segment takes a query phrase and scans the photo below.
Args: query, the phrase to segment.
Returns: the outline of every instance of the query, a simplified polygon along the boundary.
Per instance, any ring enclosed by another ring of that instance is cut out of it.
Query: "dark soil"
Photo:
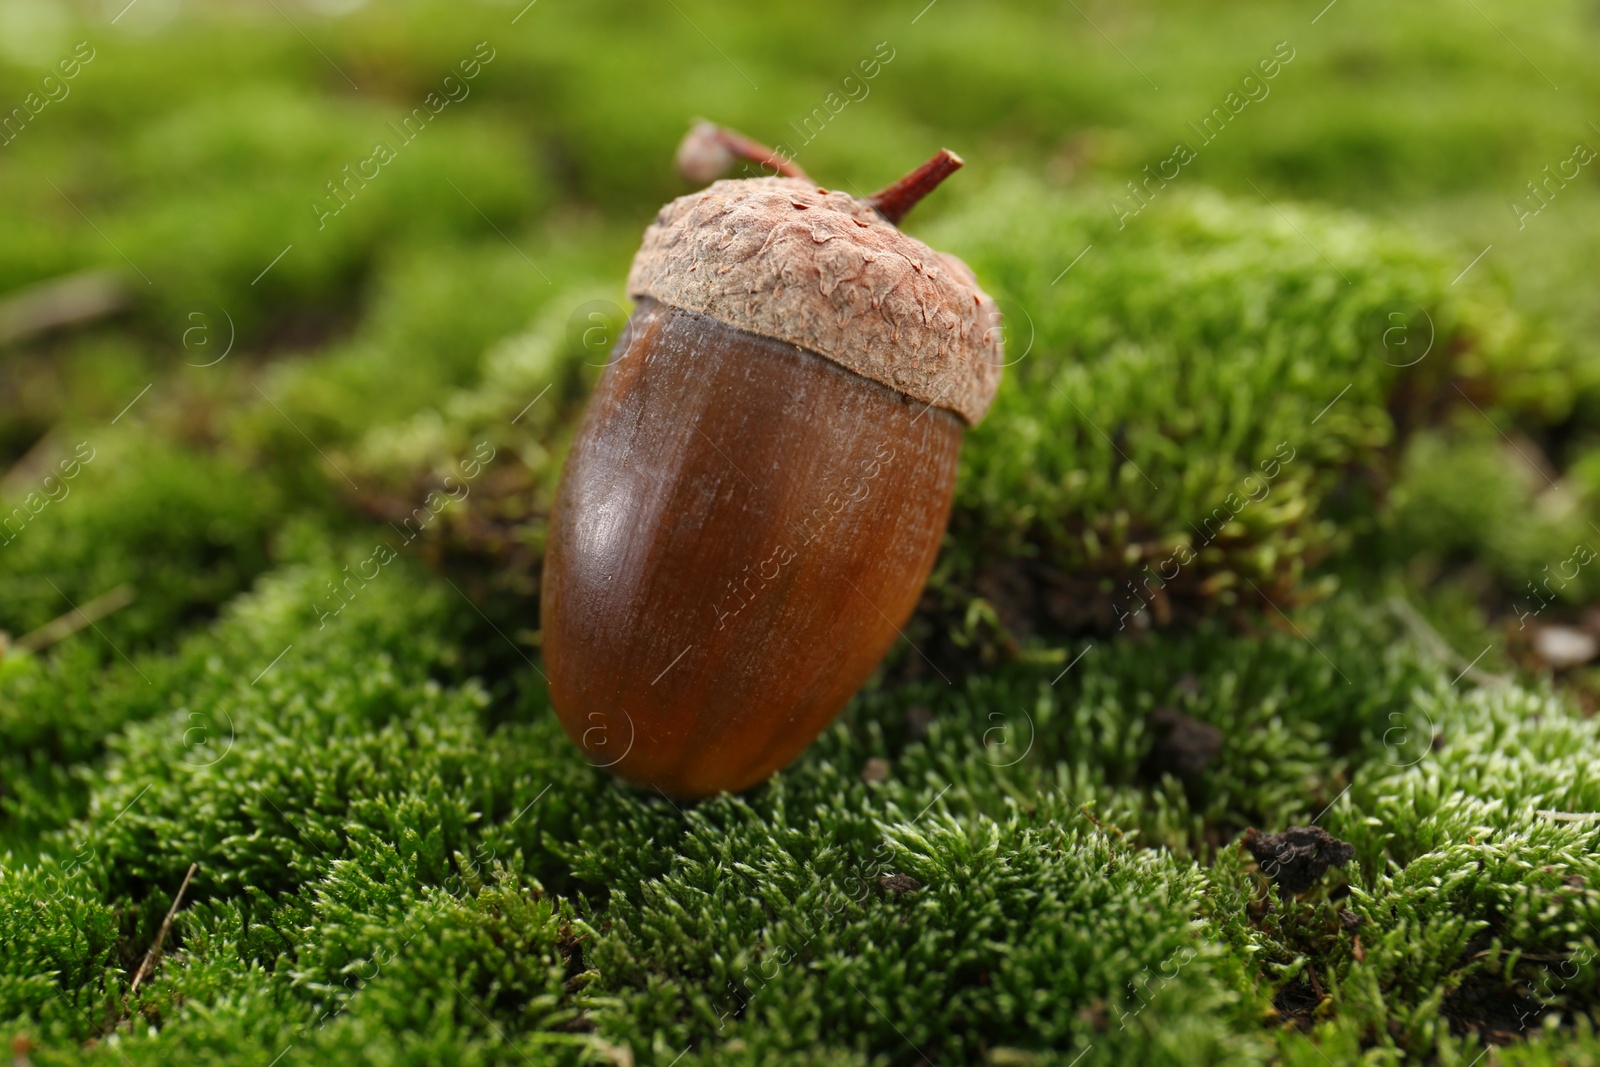
[[[921,888],[922,883],[908,875],[897,873],[880,877],[879,882],[880,886],[897,897],[913,892]]]
[[[1193,718],[1171,707],[1161,707],[1153,711],[1147,720],[1156,739],[1146,758],[1143,769],[1146,775],[1156,780],[1166,773],[1185,780],[1197,778],[1210,766],[1222,749],[1224,737],[1217,727]]]
[[[1486,1043],[1502,1045],[1527,1038],[1539,1028],[1539,1021],[1547,1006],[1522,994],[1516,986],[1508,986],[1496,975],[1474,974],[1443,999],[1441,1011],[1455,1033],[1478,1033]]]
[[[1302,975],[1282,988],[1274,998],[1273,1005],[1285,1021],[1302,1032],[1309,1031],[1314,1024],[1314,1013],[1322,999],[1316,992],[1308,976]]]
[[[1339,840],[1319,827],[1291,827],[1279,834],[1263,833],[1253,828],[1247,829],[1240,842],[1255,858],[1262,872],[1276,883],[1281,897],[1286,898],[1304,892],[1316,884],[1331,866],[1345,866],[1354,856],[1354,846]]]

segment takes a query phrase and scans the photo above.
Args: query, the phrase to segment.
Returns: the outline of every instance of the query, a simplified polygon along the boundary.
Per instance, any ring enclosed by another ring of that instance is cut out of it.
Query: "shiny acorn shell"
[[[725,181],[668,205],[648,232],[629,279],[636,312],[594,391],[563,473],[550,528],[542,587],[543,647],[552,700],[565,730],[595,765],[678,798],[742,790],[763,781],[805,749],[869,676],[911,615],[937,554],[950,509],[963,429],[986,411],[999,377],[1000,347],[993,306],[961,262],[934,252],[878,217],[866,202],[791,179]]]

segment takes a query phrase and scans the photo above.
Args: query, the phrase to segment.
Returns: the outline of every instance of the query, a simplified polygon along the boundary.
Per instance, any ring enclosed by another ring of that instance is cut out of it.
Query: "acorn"
[[[701,123],[678,152],[682,171],[706,181],[741,157],[765,166],[774,176],[721,181],[667,204],[647,230],[627,280],[636,307],[601,376],[565,464],[550,525],[542,585],[543,647],[552,702],[566,731],[594,764],[678,798],[742,790],[763,781],[806,748],[860,687],[901,632],[931,571],[949,516],[963,431],[983,418],[999,382],[1003,354],[998,312],[965,264],[900,232],[899,219],[962,162],[947,151],[867,200],[819,187],[787,159],[733,132]]]

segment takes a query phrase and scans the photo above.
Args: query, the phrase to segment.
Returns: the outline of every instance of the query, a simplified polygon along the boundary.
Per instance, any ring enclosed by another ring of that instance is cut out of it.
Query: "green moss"
[[[887,1054],[894,1060],[980,1054],[1169,1062],[1267,1058],[1273,1031],[1254,1029],[1276,993],[1312,965],[1341,1004],[1316,1040],[1423,1049],[1451,1043],[1438,1003],[1464,982],[1508,974],[1567,1010],[1593,999],[1592,976],[1549,989],[1551,964],[1583,949],[1594,914],[1593,871],[1593,825],[1554,821],[1530,809],[1592,810],[1582,771],[1594,747],[1591,725],[1546,695],[1462,696],[1393,634],[1388,621],[1348,614],[1266,643],[1221,633],[1096,645],[1053,687],[1054,668],[1025,668],[946,693],[919,686],[871,693],[797,765],[751,795],[680,809],[659,796],[617,788],[564,743],[536,688],[494,699],[452,667],[451,647],[498,638],[449,586],[398,563],[322,632],[316,629],[317,568],[264,582],[219,629],[175,656],[168,692],[190,694],[233,725],[227,742],[185,761],[193,716],[147,715],[133,702],[79,818],[46,834],[43,854],[15,871],[7,906],[19,910],[50,879],[64,879],[66,906],[99,916],[99,941],[34,944],[30,965],[101,1007],[88,1019],[46,1007],[39,977],[14,1012],[33,1033],[81,1039],[115,1025],[119,990],[189,863],[200,865],[159,978],[127,1007],[140,1021],[124,1048],[232,1058],[250,1049],[416,1063],[448,1046],[495,1063],[519,1049],[598,1058],[608,1046],[733,1061]],[[1353,897],[1335,905],[1324,890],[1262,920],[1269,889],[1206,829],[1318,818],[1359,848]],[[1216,769],[1187,783],[1150,768],[1150,710],[1169,701],[1223,731]],[[257,682],[237,668],[289,637],[295,646]],[[1336,908],[1361,916],[1366,960],[1355,962]],[[864,783],[860,772],[871,757],[888,760],[887,779]],[[1418,1021],[1399,1039],[1383,1027],[1396,1014]],[[1351,670],[1344,686],[1324,655]],[[1387,733],[1415,719],[1413,739]]]
[[[1589,280],[1597,214],[1586,178],[1569,183],[1520,231],[1505,202],[1585,135],[1596,33],[1582,4],[1368,11],[1350,0],[1317,15],[1272,4],[812,6],[447,5],[414,0],[347,11],[126,11],[113,25],[11,11],[0,39],[0,108],[22,100],[76,39],[92,39],[97,57],[0,154],[0,292],[92,267],[121,276],[130,306],[91,324],[17,337],[0,352],[0,495],[15,518],[0,547],[0,627],[14,640],[126,586],[134,598],[75,632],[0,657],[0,1031],[28,1063],[674,1064],[1591,1063],[1600,1060],[1600,824],[1592,677],[1515,673],[1538,662],[1516,620],[1528,592],[1595,535],[1600,405]],[[913,215],[910,231],[968,260],[1005,309],[1011,366],[990,418],[967,437],[950,536],[906,644],[803,757],[757,790],[685,806],[610,779],[563,737],[540,679],[536,598],[546,519],[563,456],[617,323],[628,256],[661,202],[685,191],[666,164],[686,120],[706,110],[794,150],[821,184],[865,192],[948,142],[970,167]],[[1239,843],[1243,833],[1312,823],[1351,843],[1355,859],[1286,898]],[[482,43],[495,57],[377,176],[328,191]],[[1295,54],[1220,135],[1201,145],[1191,128],[1285,40]],[[1596,581],[1585,564],[1529,621],[1585,627]],[[191,864],[196,869],[152,973],[132,983]],[[1179,138],[1197,150],[1178,178],[1142,184]],[[827,102],[874,55],[879,69],[841,109]],[[69,481],[57,465],[81,440],[95,453]]]
[[[1387,553],[1431,575],[1451,567],[1476,566],[1496,578],[1502,600],[1510,609],[1537,619],[1547,606],[1581,604],[1592,598],[1599,576],[1588,565],[1595,556],[1595,532],[1587,517],[1591,509],[1568,486],[1557,486],[1538,465],[1536,445],[1505,440],[1487,429],[1428,435],[1417,440],[1405,455],[1393,499],[1394,508],[1383,533]]]
[[[16,489],[5,493],[0,550],[4,556],[6,595],[0,601],[0,627],[20,636],[126,583],[134,598],[89,632],[100,636],[105,660],[118,657],[113,648],[152,643],[213,612],[267,566],[270,534],[284,507],[273,483],[250,479],[244,467],[230,457],[181,448],[138,431],[75,426],[35,450],[38,461],[15,471]]]
[[[1347,216],[1219,199],[1210,193],[1166,192],[1145,207],[1123,194],[1123,224],[1104,209],[1105,191],[1062,197],[1023,183],[988,190],[988,207],[944,220],[933,239],[965,255],[999,297],[1007,315],[1008,375],[988,420],[969,436],[953,522],[953,549],[940,563],[938,582],[957,600],[975,590],[995,601],[1008,596],[1007,574],[1021,572],[1027,586],[1061,592],[997,605],[1002,622],[1021,628],[1125,630],[1243,603],[1292,600],[1311,566],[1340,546],[1348,531],[1330,521],[1335,493],[1386,468],[1405,396],[1448,373],[1449,352],[1484,343],[1470,323],[1485,314],[1453,295],[1444,263],[1414,242]],[[1509,355],[1491,349],[1476,356],[1478,367],[1498,367]]]
[[[9,1020],[30,1019],[52,1029],[59,1027],[67,1033],[82,1033],[104,1020],[114,1008],[120,977],[111,959],[119,938],[115,910],[97,900],[99,889],[86,879],[86,852],[81,850],[52,871],[0,866],[0,932],[4,949],[0,951],[0,1014]]]

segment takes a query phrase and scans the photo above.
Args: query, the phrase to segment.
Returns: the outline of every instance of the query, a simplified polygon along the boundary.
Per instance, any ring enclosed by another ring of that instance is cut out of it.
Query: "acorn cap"
[[[722,180],[665,205],[647,231],[628,276],[628,295],[707,315],[738,328],[803,347],[839,365],[929,405],[950,409],[971,426],[982,420],[998,385],[1004,360],[999,311],[962,261],[934,250],[892,225],[867,201],[796,178]]]

